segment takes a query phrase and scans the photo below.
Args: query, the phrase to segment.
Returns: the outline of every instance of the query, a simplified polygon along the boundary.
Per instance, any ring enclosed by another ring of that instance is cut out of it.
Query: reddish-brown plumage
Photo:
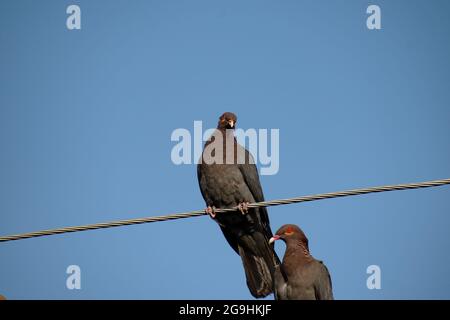
[[[308,239],[302,230],[296,225],[289,224],[281,227],[271,239],[270,242],[278,240],[283,240],[286,244],[286,251],[281,265],[276,268],[274,279],[275,295],[278,300],[329,300],[333,298],[331,278],[327,268],[322,261],[317,260],[312,257],[309,251]]]
[[[220,116],[218,124],[217,129],[223,130],[228,129],[234,129],[235,125],[237,121],[237,117],[234,113],[230,112],[225,112]],[[232,123],[233,125],[230,124]]]

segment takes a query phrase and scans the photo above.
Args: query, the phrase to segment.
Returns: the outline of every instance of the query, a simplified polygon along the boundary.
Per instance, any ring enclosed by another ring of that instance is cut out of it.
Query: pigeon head
[[[234,113],[230,112],[225,112],[220,116],[217,128],[220,129],[224,130],[229,129],[234,129],[236,125],[237,120],[237,116]]]
[[[287,225],[283,225],[269,241],[269,243],[272,243],[278,240],[283,240],[288,245],[295,242],[299,242],[305,246],[308,251],[309,249],[308,244],[308,240],[306,236],[302,230],[297,226],[292,224],[285,224]]]

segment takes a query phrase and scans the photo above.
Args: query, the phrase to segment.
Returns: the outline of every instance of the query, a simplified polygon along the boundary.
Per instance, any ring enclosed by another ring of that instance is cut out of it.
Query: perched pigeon
[[[265,201],[256,166],[252,157],[248,151],[237,143],[234,133],[237,118],[233,113],[227,112],[220,117],[217,128],[205,145],[197,170],[199,184],[202,195],[208,208],[206,210],[219,225],[228,243],[241,257],[245,272],[248,287],[252,295],[257,298],[264,297],[273,292],[273,275],[275,268],[280,262],[273,248],[268,241],[273,236],[270,228],[268,214],[266,208],[248,208],[248,202]],[[215,213],[213,208],[227,208],[239,206],[239,210],[233,212]]]
[[[322,262],[313,258],[309,253],[308,240],[302,230],[296,225],[287,224],[281,227],[270,240],[269,244],[280,239],[286,243],[286,250],[281,267],[277,265],[274,277],[274,282],[275,298],[278,300],[333,300],[332,285],[331,278],[327,268]]]

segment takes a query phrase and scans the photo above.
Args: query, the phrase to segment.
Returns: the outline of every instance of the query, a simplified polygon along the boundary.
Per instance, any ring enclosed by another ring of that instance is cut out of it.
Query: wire
[[[424,188],[446,185],[450,184],[450,178],[448,179],[437,180],[415,183],[391,185],[349,190],[343,191],[304,196],[291,198],[252,203],[248,205],[248,208],[252,208],[274,206],[312,201],[335,198],[373,193],[401,190]],[[0,242],[4,242],[37,237],[74,232],[123,226],[164,221],[170,220],[181,219],[206,215],[205,210],[198,210],[189,212],[142,218],[114,221],[87,225],[67,227],[63,228],[46,230],[0,237]],[[219,208],[215,209],[215,213],[231,212],[238,210],[238,206],[230,208]]]

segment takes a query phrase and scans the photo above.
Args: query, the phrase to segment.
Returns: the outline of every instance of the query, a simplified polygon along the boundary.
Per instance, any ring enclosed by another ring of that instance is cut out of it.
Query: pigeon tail
[[[265,297],[273,292],[273,277],[278,260],[275,252],[265,239],[265,237],[259,232],[255,232],[250,235],[243,235],[239,238],[238,245],[238,250],[241,257],[246,277],[247,285],[252,295],[256,298],[261,298]]]

